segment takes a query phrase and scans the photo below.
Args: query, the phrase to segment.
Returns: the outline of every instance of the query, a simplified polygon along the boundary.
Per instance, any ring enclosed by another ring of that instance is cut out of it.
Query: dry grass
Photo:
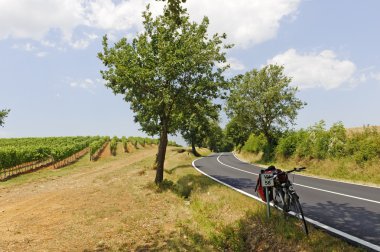
[[[354,133],[360,133],[364,132],[365,127],[368,127],[376,129],[379,133],[380,131],[380,126],[376,126],[364,125],[366,126],[357,127],[347,128],[346,130],[349,135],[352,135]]]
[[[166,179],[160,188],[153,183],[155,172],[152,167],[157,149],[148,147],[129,153],[122,153],[91,163],[85,158],[73,165],[57,171],[45,170],[23,176],[0,184],[0,195],[3,203],[0,207],[0,251],[193,251],[325,251],[357,251],[344,242],[313,229],[309,238],[304,236],[301,229],[294,226],[293,222],[285,221],[280,214],[275,213],[271,221],[267,221],[263,205],[247,197],[218,184],[202,175],[192,168],[191,163],[194,157],[187,152],[180,153],[174,148],[168,149],[164,175]],[[202,149],[199,153],[208,154],[208,150]]]

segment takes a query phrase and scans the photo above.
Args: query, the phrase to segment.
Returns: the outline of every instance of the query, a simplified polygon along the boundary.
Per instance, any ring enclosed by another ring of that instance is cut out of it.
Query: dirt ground
[[[74,165],[56,170],[47,169],[36,172],[38,174],[26,174],[5,183],[0,183],[0,251],[101,251],[111,249],[107,244],[116,242],[118,247],[127,246],[123,237],[127,237],[129,232],[133,232],[137,228],[129,225],[137,225],[144,230],[144,223],[138,223],[142,219],[138,210],[145,206],[139,206],[139,199],[134,195],[135,187],[142,187],[147,179],[141,180],[141,185],[127,182],[134,177],[143,175],[135,173],[148,158],[152,161],[156,153],[156,148],[148,148],[127,154],[120,152],[115,158],[105,154],[96,162],[90,162],[87,155]],[[141,169],[148,169],[149,163]],[[128,169],[134,165],[136,169]],[[31,179],[24,179],[31,175]],[[153,206],[159,210],[160,206]],[[133,239],[126,242],[133,243]]]

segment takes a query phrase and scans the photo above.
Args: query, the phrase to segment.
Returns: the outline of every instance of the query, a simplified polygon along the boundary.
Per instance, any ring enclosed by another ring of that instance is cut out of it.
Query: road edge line
[[[310,218],[306,217],[305,216],[305,220],[309,223],[327,231],[335,234],[346,239],[354,242],[361,245],[374,250],[375,251],[380,251],[380,246],[371,243],[357,237],[351,235],[319,222]],[[192,165],[197,171],[211,179],[230,188],[251,198],[255,199],[261,203],[265,203],[258,197],[241,190],[230,185],[215,178],[200,170],[195,164],[195,162],[203,158],[204,157],[196,159],[192,163]],[[273,206],[272,202],[270,206]]]
[[[351,195],[333,191],[323,189],[309,186],[297,183],[293,183],[293,184],[298,186],[307,188],[311,189],[328,193],[338,195],[345,197],[352,198],[356,199],[373,203],[378,204],[380,204],[380,201],[378,201],[361,197]],[[221,153],[217,158],[217,161],[222,165],[245,173],[252,174],[258,176],[259,174],[241,169],[238,168],[224,163],[218,159],[225,153]]]
[[[326,178],[319,177],[315,176],[310,176],[301,174],[297,174],[297,176],[308,177],[308,178],[312,178],[329,181],[341,183],[353,185],[367,187],[371,188],[380,189],[380,186],[370,185],[354,183],[350,182],[342,181]],[[256,166],[262,168],[266,168],[269,167],[261,164],[257,164],[255,163],[253,164],[245,161],[236,156],[235,152],[231,152],[236,159],[243,163]]]

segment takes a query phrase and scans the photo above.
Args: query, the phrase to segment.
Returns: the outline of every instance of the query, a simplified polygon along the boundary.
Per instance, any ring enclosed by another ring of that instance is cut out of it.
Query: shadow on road
[[[303,204],[304,211],[306,216],[310,216],[324,224],[330,225],[337,229],[341,230],[352,235],[360,237],[360,238],[377,245],[380,245],[380,214],[375,212],[368,211],[363,207],[357,207],[351,206],[345,203],[341,204],[328,201],[327,202],[314,205]]]
[[[213,177],[217,179],[238,189],[244,190],[245,189],[250,189],[255,188],[256,184],[252,179],[244,178],[230,178],[232,177],[214,175]]]

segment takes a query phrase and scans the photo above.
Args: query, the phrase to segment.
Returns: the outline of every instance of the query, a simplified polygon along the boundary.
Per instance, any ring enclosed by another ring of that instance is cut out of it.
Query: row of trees
[[[181,5],[182,0],[169,0],[169,5],[165,7],[162,15],[153,17],[148,5],[143,14],[144,31],[130,41],[125,38],[110,46],[106,35],[103,39],[103,50],[97,55],[106,68],[101,73],[106,82],[106,86],[116,94],[122,94],[135,114],[134,119],[148,135],[159,135],[159,143],[156,164],[157,171],[155,181],[161,184],[163,177],[165,155],[168,142],[168,134],[180,133],[192,147],[194,154],[197,154],[195,146],[207,146],[216,152],[230,149],[234,146],[242,146],[251,132],[258,133],[262,131],[272,150],[277,143],[278,136],[289,124],[293,123],[298,110],[306,105],[295,97],[297,89],[289,86],[291,79],[283,75],[283,66],[269,65],[260,70],[254,70],[226,81],[223,73],[230,67],[226,62],[226,50],[233,46],[224,43],[226,34],[217,34],[211,35],[207,33],[209,21],[205,16],[200,23],[192,22],[186,10]],[[227,112],[231,120],[223,131],[217,123],[222,106],[214,102],[218,99],[227,100]]]

